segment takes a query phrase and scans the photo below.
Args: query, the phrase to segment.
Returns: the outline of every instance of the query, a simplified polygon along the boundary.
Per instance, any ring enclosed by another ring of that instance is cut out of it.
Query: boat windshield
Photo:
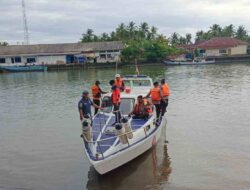
[[[127,115],[133,110],[135,102],[135,99],[133,98],[121,98],[121,100],[120,111],[122,115]],[[103,107],[105,112],[111,112],[113,107],[112,102],[110,97],[106,96],[102,99],[102,107]]]
[[[140,79],[125,79],[124,82],[126,87],[151,87],[151,82],[150,80]]]

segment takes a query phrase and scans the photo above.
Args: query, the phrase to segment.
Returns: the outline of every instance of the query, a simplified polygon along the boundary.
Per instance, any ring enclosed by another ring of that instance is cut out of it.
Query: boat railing
[[[144,138],[148,137],[147,131],[150,129],[150,125],[147,125],[147,126],[140,128],[136,130],[132,130],[128,132],[121,134],[115,134],[114,136],[101,139],[93,141],[88,141],[90,140],[86,139],[85,135],[83,135],[83,138],[86,144],[87,142],[88,146],[91,144],[96,144],[99,151],[101,152],[96,153],[95,157],[97,158],[95,159],[99,159],[99,154],[103,155],[102,156],[102,159],[104,159],[104,153],[101,147],[103,146],[107,146],[112,147],[115,142],[113,144],[109,145],[103,145],[100,143],[107,141],[115,139],[120,137],[125,136],[127,140],[127,147],[131,146],[130,145],[130,140],[128,137],[129,134],[134,133],[140,131],[144,131],[145,136]],[[89,149],[91,152],[93,156],[94,156],[93,152]],[[94,132],[98,132],[96,131],[92,131],[92,133]],[[119,149],[118,151],[114,153],[116,153],[120,151]],[[120,148],[122,149],[125,147]]]

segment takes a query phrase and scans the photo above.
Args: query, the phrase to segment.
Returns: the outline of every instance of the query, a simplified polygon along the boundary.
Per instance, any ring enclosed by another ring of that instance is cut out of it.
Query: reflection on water
[[[163,189],[165,184],[168,182],[169,175],[170,175],[172,170],[170,164],[171,164],[170,159],[168,155],[167,149],[167,145],[165,142],[164,134],[157,145],[151,149],[135,159],[119,168],[104,175],[99,175],[92,166],[90,168],[88,174],[88,181],[85,189],[92,190],[99,190],[103,189],[108,190],[113,190],[117,189],[121,190],[132,189],[130,190],[137,189]]]

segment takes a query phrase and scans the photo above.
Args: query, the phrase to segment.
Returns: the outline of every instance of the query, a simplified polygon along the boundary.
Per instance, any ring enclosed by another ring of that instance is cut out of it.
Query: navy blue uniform
[[[90,115],[91,117],[91,106],[93,106],[93,103],[90,98],[86,99],[82,98],[79,102],[78,105],[78,109],[81,110],[82,110],[84,116],[85,115]]]

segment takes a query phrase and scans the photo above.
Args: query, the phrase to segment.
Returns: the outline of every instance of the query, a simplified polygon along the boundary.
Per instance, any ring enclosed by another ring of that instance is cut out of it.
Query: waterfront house
[[[17,64],[26,63],[36,63],[49,65],[52,64],[80,64],[86,62],[104,63],[111,62],[120,62],[120,56],[123,45],[121,41],[111,41],[109,42],[102,42],[80,43],[74,43],[52,44],[47,44],[25,45],[18,45],[0,46],[0,64],[9,63]]]
[[[188,50],[186,51],[193,51],[196,49],[198,50],[201,56],[213,57],[224,56],[247,55],[247,46],[248,46],[247,42],[234,38],[226,37],[215,37],[217,38],[212,38],[208,40],[200,41],[198,41],[194,44],[186,45],[182,45],[178,47],[181,48]]]

